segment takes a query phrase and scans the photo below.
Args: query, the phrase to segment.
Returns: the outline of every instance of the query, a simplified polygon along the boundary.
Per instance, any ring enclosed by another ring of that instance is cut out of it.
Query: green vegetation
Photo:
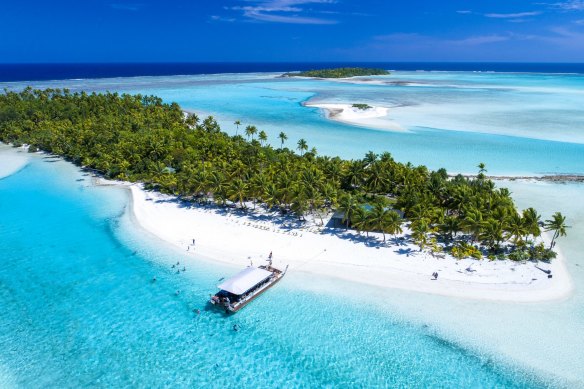
[[[360,76],[385,75],[389,75],[391,73],[389,71],[382,69],[369,68],[351,67],[346,67],[344,68],[324,69],[316,70],[312,70],[299,72],[287,73],[283,74],[284,77],[292,77],[296,76],[303,77],[328,78],[344,78]]]
[[[366,110],[372,108],[372,107],[367,104],[359,103],[355,103],[357,104],[352,104],[352,107],[355,108],[362,110]]]
[[[0,141],[18,146],[28,143],[30,151],[42,150],[59,155],[78,165],[97,170],[107,178],[142,182],[149,188],[176,195],[187,201],[213,201],[220,206],[237,206],[244,208],[249,204],[296,215],[301,219],[308,213],[321,217],[335,208],[342,210],[347,228],[350,224],[359,231],[377,231],[395,236],[409,223],[412,239],[423,250],[439,251],[444,247],[456,257],[530,259],[548,260],[556,256],[552,250],[532,242],[541,233],[540,216],[533,207],[517,212],[507,188],[496,189],[494,183],[485,177],[486,167],[481,163],[477,178],[449,177],[444,169],[429,171],[426,167],[396,162],[388,152],[379,155],[369,151],[363,159],[345,160],[338,157],[319,156],[314,148],[310,149],[306,140],[300,139],[296,144],[298,153],[284,146],[288,137],[283,131],[278,135],[279,146],[276,150],[268,142],[267,134],[253,126],[245,127],[246,140],[242,135],[230,136],[222,131],[212,116],[200,121],[196,114],[185,115],[176,103],[166,104],[158,97],[112,93],[100,94],[72,93],[60,89],[34,90],[29,88],[19,93],[6,91],[0,97]],[[554,231],[554,239],[566,235],[565,217],[557,213],[543,224],[548,231]],[[402,219],[394,210],[402,211],[406,219]]]

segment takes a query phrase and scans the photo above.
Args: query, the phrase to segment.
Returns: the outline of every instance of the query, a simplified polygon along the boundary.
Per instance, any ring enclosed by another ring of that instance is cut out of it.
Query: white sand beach
[[[259,211],[246,213],[232,208],[223,209],[213,205],[202,206],[180,203],[173,197],[145,191],[138,185],[129,185],[132,196],[132,215],[141,227],[192,256],[231,264],[238,268],[246,267],[252,260],[255,265],[264,264],[270,252],[273,252],[274,265],[283,268],[289,265],[289,272],[306,272],[384,288],[395,288],[465,298],[520,302],[531,302],[564,299],[571,295],[573,287],[561,253],[552,263],[515,263],[510,261],[458,260],[451,257],[435,258],[428,254],[419,252],[418,246],[395,241],[390,235],[384,244],[380,234],[359,235],[354,231],[319,227],[319,218],[302,226],[292,218],[273,217]],[[438,280],[432,280],[431,274],[436,271],[439,275]],[[542,270],[551,270],[553,278],[549,278]]]
[[[306,103],[305,106],[318,108],[322,110],[327,118],[333,120],[343,123],[371,128],[395,131],[406,131],[406,129],[388,116],[389,108],[378,106],[372,106],[366,109],[362,109],[355,107],[351,104],[312,103]]]
[[[26,166],[28,163],[30,158],[27,153],[25,148],[20,148],[16,149],[10,146],[0,144],[0,179],[7,177],[15,173]]]

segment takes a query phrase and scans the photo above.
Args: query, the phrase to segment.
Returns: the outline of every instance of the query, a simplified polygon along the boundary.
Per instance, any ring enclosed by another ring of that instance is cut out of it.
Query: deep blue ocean
[[[392,70],[411,71],[421,70],[428,71],[465,71],[539,73],[584,73],[584,63],[507,63],[485,62],[380,62],[373,63],[367,62],[296,62],[248,63],[226,62],[224,63],[76,63],[60,64],[56,63],[44,64],[0,64],[0,82],[21,81],[122,77],[145,76],[188,75],[224,73],[275,72],[297,71],[324,68],[345,67],[374,67]]]

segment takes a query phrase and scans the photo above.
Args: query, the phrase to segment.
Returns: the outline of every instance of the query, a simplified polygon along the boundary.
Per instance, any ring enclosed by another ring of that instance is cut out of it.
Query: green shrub
[[[455,258],[460,259],[470,257],[474,258],[478,260],[482,259],[482,254],[480,250],[474,246],[466,242],[457,242],[456,245],[451,248],[451,253]]]
[[[530,248],[529,253],[529,257],[534,260],[550,261],[550,260],[555,258],[557,257],[557,253],[550,249],[546,248],[545,247],[543,243],[541,243],[537,245]]]
[[[366,110],[372,108],[372,107],[367,104],[359,103],[357,103],[352,105],[353,108],[356,108],[360,110]]]
[[[508,257],[510,260],[517,261],[525,261],[529,259],[530,257],[529,253],[526,251],[521,249],[517,249],[510,253]]]

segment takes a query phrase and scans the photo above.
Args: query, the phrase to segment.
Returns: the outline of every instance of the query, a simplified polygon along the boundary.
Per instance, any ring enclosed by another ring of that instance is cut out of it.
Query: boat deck
[[[286,272],[268,265],[262,265],[257,268],[271,272],[272,273],[268,278],[257,284],[251,289],[240,295],[235,295],[226,291],[222,290],[213,296],[210,301],[214,306],[225,308],[225,312],[236,312],[248,304],[274,285],[282,279]]]

